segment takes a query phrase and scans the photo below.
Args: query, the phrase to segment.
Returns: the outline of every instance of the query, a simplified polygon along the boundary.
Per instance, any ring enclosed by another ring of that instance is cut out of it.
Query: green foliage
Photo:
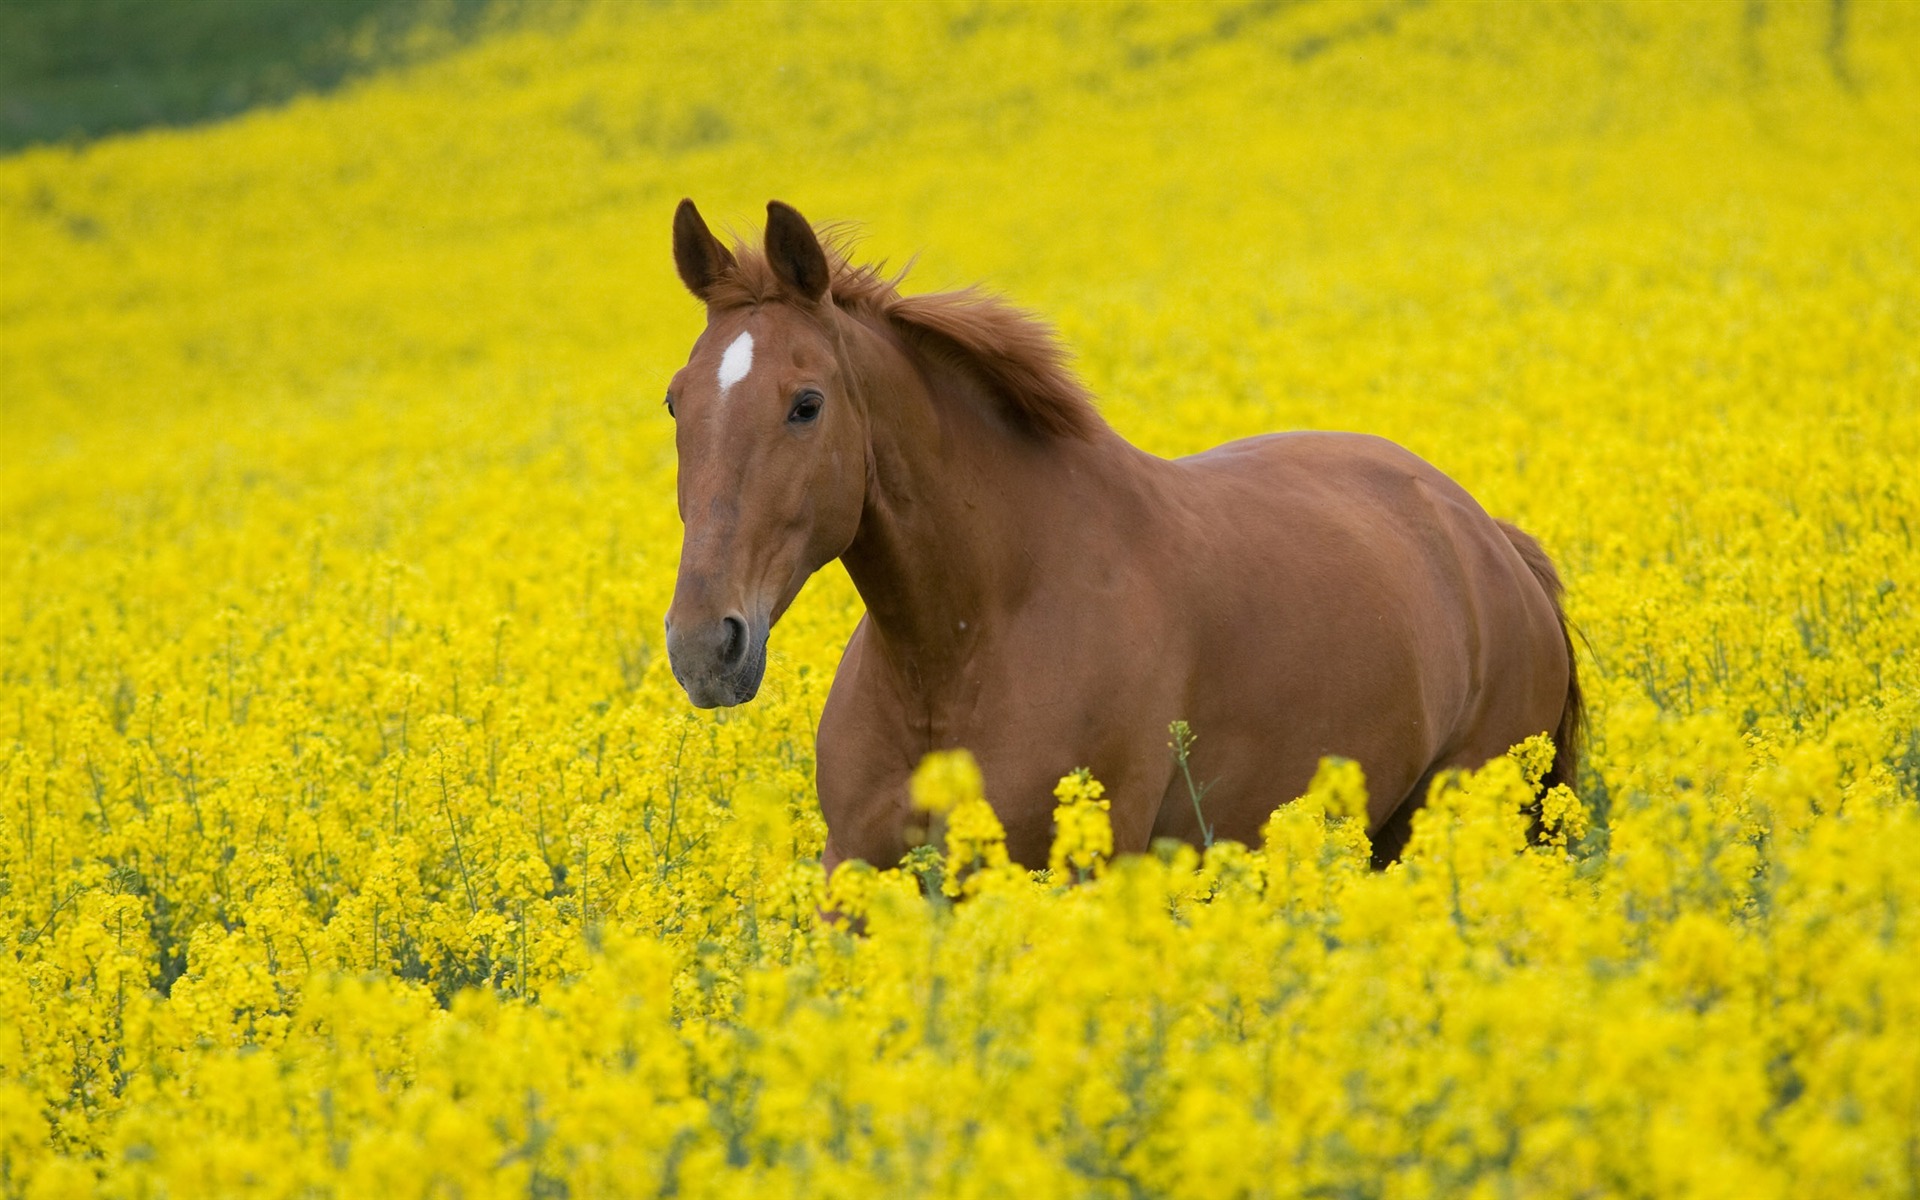
[[[464,39],[482,25],[489,0],[68,0],[6,0],[0,14],[0,152],[45,142],[96,137],[156,125],[178,125],[225,118],[255,106],[282,103],[304,92],[328,89],[385,64]]]

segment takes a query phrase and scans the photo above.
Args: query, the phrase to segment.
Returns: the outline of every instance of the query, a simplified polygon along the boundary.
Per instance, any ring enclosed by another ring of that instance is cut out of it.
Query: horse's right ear
[[[783,285],[809,302],[817,302],[829,292],[832,268],[813,228],[797,210],[777,200],[768,202],[768,218],[765,230],[765,246],[768,262]]]
[[[713,286],[722,273],[735,267],[735,258],[712,233],[690,199],[683,199],[677,207],[674,218],[673,241],[675,264],[682,282],[696,298],[707,301]]]

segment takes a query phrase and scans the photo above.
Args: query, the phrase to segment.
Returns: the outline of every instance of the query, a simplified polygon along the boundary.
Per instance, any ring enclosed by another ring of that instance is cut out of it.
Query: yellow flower
[[[1085,878],[1098,871],[1113,852],[1112,828],[1108,813],[1111,803],[1103,798],[1105,787],[1084,768],[1064,776],[1056,786],[1054,794],[1059,803],[1054,812],[1055,832],[1050,851],[1049,867],[1054,876]]]
[[[964,750],[930,752],[921,762],[911,777],[909,789],[912,800],[919,809],[938,815],[946,815],[983,798],[983,786],[980,771],[971,754]]]

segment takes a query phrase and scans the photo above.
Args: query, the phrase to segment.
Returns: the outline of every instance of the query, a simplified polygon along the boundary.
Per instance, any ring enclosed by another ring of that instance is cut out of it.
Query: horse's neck
[[[889,332],[867,329],[859,381],[868,408],[872,462],[861,526],[842,560],[864,601],[889,658],[909,676],[909,685],[932,688],[961,671],[977,639],[1010,616],[1032,584],[1034,540],[1072,512],[1071,478],[1085,472],[1086,463],[1062,461],[1094,457],[1098,448],[1078,441],[1044,441],[1008,426],[981,381],[963,367],[915,352]]]

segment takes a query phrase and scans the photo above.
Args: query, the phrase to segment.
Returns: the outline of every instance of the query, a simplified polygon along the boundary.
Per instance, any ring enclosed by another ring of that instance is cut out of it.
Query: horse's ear
[[[722,273],[735,267],[735,258],[712,233],[690,199],[683,199],[676,209],[673,230],[673,243],[676,268],[685,286],[700,300],[707,300],[712,287]]]
[[[768,217],[765,234],[765,250],[768,262],[783,285],[807,300],[816,302],[826,295],[831,281],[831,275],[827,257],[812,227],[801,214],[790,206],[776,200],[768,202]]]

